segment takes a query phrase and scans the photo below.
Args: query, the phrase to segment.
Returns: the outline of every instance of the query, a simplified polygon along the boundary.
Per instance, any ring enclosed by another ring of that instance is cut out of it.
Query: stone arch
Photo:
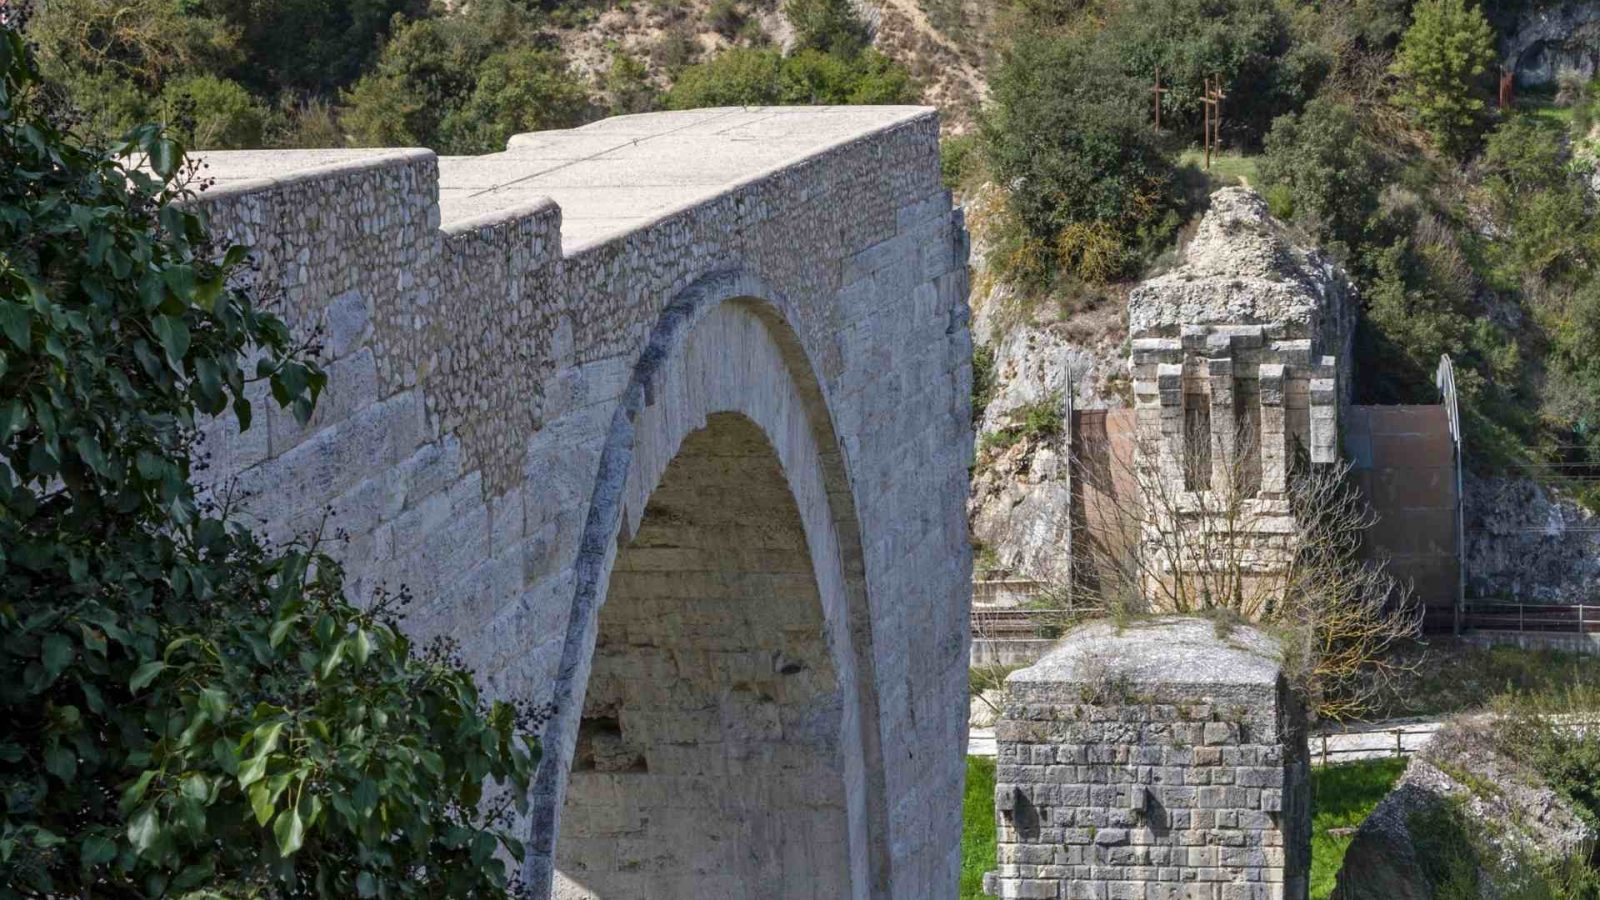
[[[739,271],[704,276],[667,306],[653,330],[611,423],[602,452],[576,564],[574,598],[554,690],[556,713],[545,733],[545,754],[533,792],[532,833],[523,873],[537,893],[555,884],[562,815],[579,740],[607,595],[622,573],[637,569],[628,548],[639,539],[659,541],[668,502],[651,504],[659,484],[699,480],[718,467],[705,459],[731,447],[747,472],[766,471],[765,485],[777,481],[780,492],[759,491],[766,509],[779,514],[787,502],[811,566],[800,605],[814,608],[815,643],[801,641],[796,653],[821,656],[801,663],[818,676],[818,691],[802,701],[827,707],[832,695],[837,725],[824,750],[837,785],[822,792],[837,797],[849,870],[845,897],[880,897],[888,893],[887,814],[879,736],[871,622],[866,601],[861,542],[849,480],[823,384],[792,324],[797,321],[789,304],[755,277]],[[591,708],[589,753],[593,754],[593,732],[617,726]],[[738,837],[755,853],[763,837],[747,832]],[[622,594],[649,605],[636,588],[624,588]],[[751,896],[771,885],[749,884]],[[718,597],[723,604],[737,599],[736,592]]]

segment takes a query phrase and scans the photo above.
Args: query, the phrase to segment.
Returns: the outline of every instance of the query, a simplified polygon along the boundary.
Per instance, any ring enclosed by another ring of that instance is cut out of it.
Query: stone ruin
[[[1135,408],[1134,469],[1144,503],[1157,496],[1167,509],[1146,513],[1143,545],[1154,566],[1161,553],[1150,552],[1161,531],[1182,527],[1249,532],[1230,536],[1253,543],[1250,559],[1260,591],[1270,590],[1294,523],[1286,491],[1297,454],[1313,465],[1338,461],[1341,411],[1348,406],[1350,358],[1355,312],[1354,292],[1342,270],[1316,250],[1296,245],[1259,195],[1243,187],[1216,191],[1179,268],[1141,284],[1130,295],[1131,370]],[[1161,522],[1161,514],[1219,521]]]
[[[1245,626],[1227,629],[1207,620],[1170,618],[1119,626],[1104,622],[1078,628],[1036,664],[1009,675],[997,735],[996,805],[999,868],[985,876],[985,890],[1002,900],[1304,900],[1308,895],[1310,852],[1310,790],[1306,712],[1286,682],[1276,641]]]

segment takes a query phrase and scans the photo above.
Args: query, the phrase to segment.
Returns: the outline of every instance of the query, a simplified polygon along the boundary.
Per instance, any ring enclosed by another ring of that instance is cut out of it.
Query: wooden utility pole
[[[1153,90],[1154,98],[1154,126],[1156,131],[1159,132],[1161,128],[1161,119],[1162,95],[1167,92],[1167,89],[1162,87],[1161,80],[1161,70],[1160,66],[1155,66],[1155,82]]]

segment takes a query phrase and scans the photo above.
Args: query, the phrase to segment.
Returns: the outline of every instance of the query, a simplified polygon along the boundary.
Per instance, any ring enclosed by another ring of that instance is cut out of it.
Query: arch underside
[[[756,424],[737,414],[719,413],[686,439],[644,512],[639,529],[615,563],[599,628],[557,846],[557,867],[571,896],[679,898],[836,898],[849,896],[850,866],[840,740],[843,697],[824,634],[820,601],[803,527],[776,457]]]
[[[780,300],[755,300],[765,287],[744,275],[706,278],[667,309],[639,363],[604,449],[584,541],[576,594],[534,801],[529,873],[559,897],[869,898],[887,892],[886,816],[869,615],[866,608],[860,541],[844,467],[821,387]]]

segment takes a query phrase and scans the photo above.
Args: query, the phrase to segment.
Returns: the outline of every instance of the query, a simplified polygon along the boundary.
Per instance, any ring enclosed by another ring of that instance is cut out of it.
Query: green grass
[[[1385,758],[1324,767],[1313,771],[1313,805],[1312,866],[1310,892],[1312,900],[1325,900],[1331,893],[1351,837],[1328,834],[1329,829],[1357,827],[1389,791],[1406,766],[1406,759]]]
[[[1259,157],[1230,153],[1213,154],[1211,170],[1207,173],[1213,188],[1246,183],[1255,188],[1260,189],[1258,170]],[[1177,158],[1177,165],[1181,167],[1190,166],[1203,172],[1204,154],[1201,148],[1190,147]]]
[[[1379,707],[1367,718],[1376,719],[1410,716],[1439,716],[1472,710],[1485,704],[1490,698],[1503,693],[1543,693],[1570,688],[1600,688],[1600,656],[1550,650],[1529,650],[1508,646],[1481,648],[1443,638],[1406,648],[1403,653],[1416,664],[1414,672],[1398,680],[1381,699]]]
[[[963,809],[962,861],[960,889],[960,900],[982,900],[988,896],[981,889],[983,873],[994,869],[996,864],[996,832],[994,814],[995,761],[990,758],[968,756]]]

